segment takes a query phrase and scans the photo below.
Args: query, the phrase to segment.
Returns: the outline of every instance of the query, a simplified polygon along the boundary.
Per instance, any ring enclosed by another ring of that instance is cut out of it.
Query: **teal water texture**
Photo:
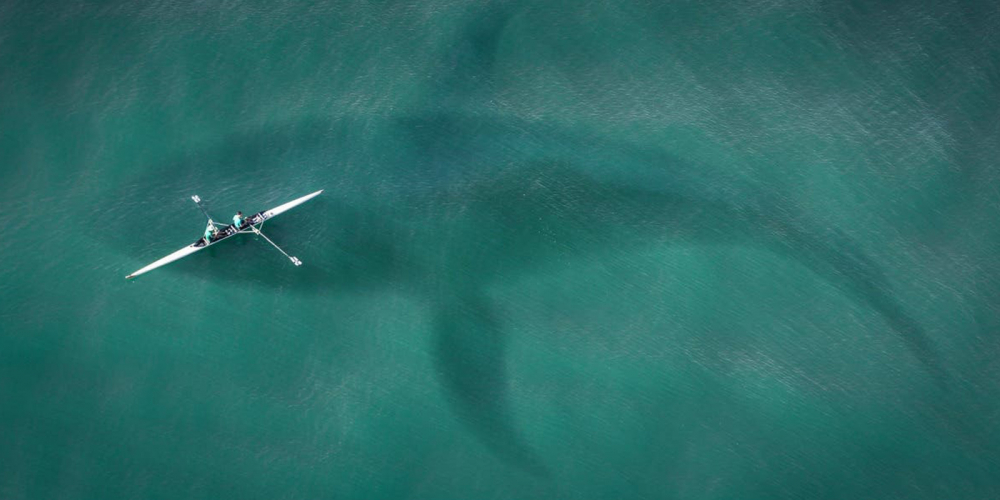
[[[539,2],[19,2],[0,6],[0,499],[218,498],[343,498],[984,499],[1000,497],[999,364],[1000,222],[1000,11],[994,2],[923,1]],[[188,197],[198,193],[219,218],[262,210],[320,188],[324,195],[268,223],[267,234],[306,264],[297,269],[264,242],[244,235],[128,282],[123,276],[197,239],[205,221]]]

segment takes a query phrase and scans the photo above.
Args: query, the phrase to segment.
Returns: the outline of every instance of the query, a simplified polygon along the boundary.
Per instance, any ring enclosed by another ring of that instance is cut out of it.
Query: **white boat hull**
[[[217,238],[206,243],[204,239],[200,239],[194,243],[170,254],[126,276],[126,279],[131,279],[157,268],[173,262],[237,234],[245,232],[253,232],[251,227],[257,227],[265,221],[301,204],[321,194],[324,190],[320,190],[265,211],[259,212],[247,218],[243,226],[237,228],[234,224],[221,229]]]

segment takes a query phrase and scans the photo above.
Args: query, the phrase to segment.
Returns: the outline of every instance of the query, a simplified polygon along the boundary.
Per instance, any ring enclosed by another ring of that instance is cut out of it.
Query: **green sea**
[[[279,0],[5,0],[0,12],[0,499],[762,499],[988,500],[1000,498],[1000,5],[983,0],[429,1],[310,2]],[[242,235],[130,281],[124,276],[198,239],[206,220],[189,197],[199,195],[217,219],[264,210],[322,188],[323,195],[264,224],[264,234],[305,264],[296,267],[259,237]]]

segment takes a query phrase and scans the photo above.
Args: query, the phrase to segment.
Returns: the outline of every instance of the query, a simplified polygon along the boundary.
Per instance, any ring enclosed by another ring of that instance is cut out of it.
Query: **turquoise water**
[[[1000,196],[1000,9],[992,2],[378,2],[374,3],[228,2],[6,2],[0,5],[0,466],[0,498],[345,498],[984,499],[1000,497],[998,406]],[[296,268],[263,241],[243,235],[129,282],[123,276],[197,239],[205,220],[188,197],[198,193],[218,218],[263,210],[320,188],[324,195],[266,224],[265,233],[306,264]]]

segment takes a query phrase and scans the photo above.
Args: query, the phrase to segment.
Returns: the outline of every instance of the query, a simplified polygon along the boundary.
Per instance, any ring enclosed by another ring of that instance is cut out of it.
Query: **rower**
[[[236,215],[234,215],[233,219],[233,223],[237,230],[239,230],[241,226],[244,219],[243,215],[241,211],[238,211]]]
[[[216,235],[218,231],[214,225],[212,220],[209,218],[208,224],[205,230],[204,237],[205,243],[209,244]]]

